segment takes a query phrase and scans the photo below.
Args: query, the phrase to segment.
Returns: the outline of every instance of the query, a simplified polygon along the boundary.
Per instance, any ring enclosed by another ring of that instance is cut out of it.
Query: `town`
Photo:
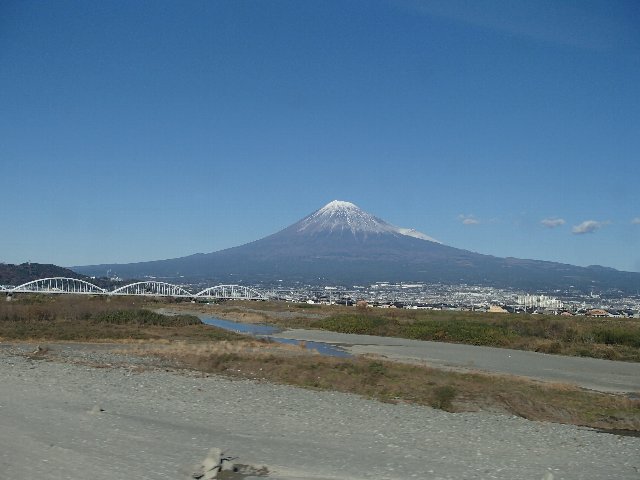
[[[380,308],[392,308],[477,311],[563,315],[585,315],[599,317],[640,318],[640,295],[626,296],[617,291],[593,292],[586,294],[578,290],[570,290],[550,292],[528,292],[485,286],[462,284],[453,285],[425,283],[394,283],[381,281],[366,286],[322,285],[308,285],[296,284],[291,286],[260,284],[250,286],[266,293],[268,297],[293,302],[303,302],[311,304],[340,304],[349,306],[364,305]]]

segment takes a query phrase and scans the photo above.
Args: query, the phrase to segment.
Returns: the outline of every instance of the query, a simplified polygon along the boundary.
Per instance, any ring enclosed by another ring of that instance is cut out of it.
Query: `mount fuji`
[[[109,269],[125,278],[139,278],[150,276],[196,281],[205,280],[223,283],[249,283],[282,281],[287,282],[298,281],[311,284],[348,284],[382,281],[461,283],[528,289],[551,289],[572,287],[586,291],[593,289],[614,289],[635,293],[640,287],[640,273],[624,272],[599,266],[581,267],[553,262],[496,257],[448,246],[427,235],[408,228],[397,227],[364,211],[352,203],[335,200],[279,232],[247,244],[207,254],[198,254],[172,259],[138,263],[82,266],[72,268],[77,272],[88,275],[104,275]]]
[[[413,229],[396,227],[362,210],[351,202],[335,200],[290,227],[286,229],[306,236],[322,235],[352,234],[355,239],[359,238],[364,241],[367,237],[382,235],[390,235],[395,236],[402,235],[440,243],[434,239]]]

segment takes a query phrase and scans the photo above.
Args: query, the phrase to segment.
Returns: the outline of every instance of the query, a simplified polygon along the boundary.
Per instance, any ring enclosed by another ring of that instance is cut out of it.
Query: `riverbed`
[[[194,313],[205,323],[241,333],[250,334],[282,343],[299,344],[303,341],[307,348],[315,348],[320,353],[337,356],[370,355],[390,360],[456,371],[511,375],[540,381],[566,384],[601,392],[637,395],[640,390],[640,363],[615,361],[585,357],[576,357],[491,347],[365,335],[346,334],[322,330],[300,329],[281,329],[272,325],[238,322],[222,319],[201,313]]]
[[[34,360],[19,354],[34,346],[0,349],[0,479],[58,480],[62,478],[102,480],[143,479],[187,480],[212,447],[222,448],[240,463],[267,468],[269,479],[359,480],[364,479],[410,480],[499,479],[638,479],[640,439],[610,435],[575,426],[535,422],[512,416],[483,413],[451,413],[415,405],[382,403],[343,393],[305,390],[288,386],[161,368],[136,368],[139,358],[81,349],[71,362]]]
[[[199,315],[199,317],[205,324],[215,326],[230,331],[242,334],[250,335],[257,338],[262,338],[286,344],[302,346],[310,350],[314,350],[323,355],[338,357],[352,357],[352,354],[348,352],[344,349],[328,342],[307,341],[307,340],[283,337],[278,336],[283,330],[277,327],[263,324],[245,323],[236,322],[211,316]]]

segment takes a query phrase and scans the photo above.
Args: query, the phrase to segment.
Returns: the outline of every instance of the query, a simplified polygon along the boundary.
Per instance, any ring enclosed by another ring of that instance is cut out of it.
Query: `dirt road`
[[[436,367],[461,369],[521,376],[546,381],[567,383],[602,392],[640,392],[640,363],[621,362],[589,358],[542,354],[541,353],[488,347],[404,339],[399,338],[346,334],[317,330],[294,329],[271,335],[275,337],[336,344],[355,354],[377,354],[393,359],[427,364]]]

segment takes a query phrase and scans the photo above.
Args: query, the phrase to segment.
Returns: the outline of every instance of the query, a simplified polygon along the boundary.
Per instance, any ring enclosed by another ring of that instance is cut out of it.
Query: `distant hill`
[[[594,289],[636,293],[640,288],[640,273],[624,272],[599,266],[581,267],[553,262],[512,258],[502,258],[447,246],[420,232],[394,226],[366,212],[349,202],[334,201],[299,221],[275,234],[247,244],[208,254],[197,254],[179,258],[139,263],[83,266],[72,268],[87,275],[104,275],[109,269],[124,278],[151,276],[185,280],[207,280],[221,283],[295,281],[312,284],[336,284],[351,285],[377,281],[436,282],[451,284],[462,283],[533,290],[574,289],[588,292]]]
[[[59,277],[63,277],[83,279],[84,276],[69,269],[51,264],[25,263],[19,265],[9,264],[0,264],[0,285],[10,285],[17,286],[30,281],[42,278]]]

